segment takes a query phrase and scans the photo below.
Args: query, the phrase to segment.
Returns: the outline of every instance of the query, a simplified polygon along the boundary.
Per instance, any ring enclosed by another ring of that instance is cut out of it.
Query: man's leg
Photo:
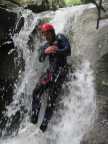
[[[41,105],[41,95],[43,91],[43,86],[41,85],[37,85],[33,92],[32,101],[32,109],[31,122],[35,124],[37,123],[38,119],[38,117]]]
[[[46,130],[48,123],[50,120],[52,116],[55,106],[55,102],[58,94],[57,95],[56,88],[51,88],[51,90],[50,90],[47,102],[47,107],[46,108],[44,117],[41,125],[40,128],[43,132]]]
[[[40,127],[40,129],[44,132],[46,130],[48,123],[50,120],[52,116],[55,106],[57,96],[59,95],[62,87],[62,85],[65,79],[67,73],[68,72],[64,70],[63,73],[62,73],[58,76],[57,74],[57,79],[55,76],[56,82],[52,82],[52,83],[49,88],[49,95],[47,103],[47,107],[45,113],[44,118]]]

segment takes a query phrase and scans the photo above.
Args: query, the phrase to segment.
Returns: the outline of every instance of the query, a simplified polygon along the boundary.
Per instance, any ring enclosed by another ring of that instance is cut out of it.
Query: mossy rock
[[[84,4],[91,3],[93,1],[91,0],[82,0],[80,1]]]
[[[66,6],[77,5],[81,4],[81,0],[64,0],[66,5]]]

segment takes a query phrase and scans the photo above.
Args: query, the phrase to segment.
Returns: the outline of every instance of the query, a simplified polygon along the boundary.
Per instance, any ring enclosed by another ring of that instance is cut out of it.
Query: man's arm
[[[43,62],[45,60],[46,56],[45,52],[43,51],[45,50],[44,46],[41,46],[38,50],[38,52],[39,62]]]
[[[64,35],[60,34],[58,36],[58,47],[57,54],[58,54],[66,56],[70,56],[71,54],[71,48],[68,40]]]

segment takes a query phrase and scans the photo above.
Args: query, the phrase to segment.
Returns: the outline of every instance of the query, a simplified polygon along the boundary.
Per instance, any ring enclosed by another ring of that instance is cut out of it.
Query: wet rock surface
[[[13,60],[12,60],[13,58],[9,55],[8,54],[9,51],[14,48],[13,42],[12,41],[9,35],[9,33],[13,31],[13,27],[15,22],[16,16],[15,14],[10,12],[10,13],[5,10],[6,9],[0,8],[0,20],[1,18],[0,25],[0,68],[1,66],[0,73],[0,101],[1,109],[0,111],[1,113],[4,108],[5,110],[5,105],[10,102],[10,99],[12,99],[12,86],[9,86],[12,84],[13,78],[12,79],[13,75],[12,73],[11,75],[11,71],[13,71],[12,66]]]
[[[108,54],[106,54],[98,61],[97,66],[96,78],[96,82],[97,98],[96,96],[97,104],[97,115],[96,120],[93,127],[87,135],[85,135],[84,139],[81,144],[108,144]]]
[[[17,80],[18,76],[19,69],[20,70],[22,70],[22,63],[21,59],[18,59],[18,55],[16,47],[15,48],[12,38],[15,32],[21,31],[20,30],[22,23],[19,24],[15,30],[17,18],[17,14],[13,12],[2,7],[2,8],[0,7],[0,42],[0,127],[2,130],[2,125],[4,128],[4,124],[5,126],[7,120],[6,119],[4,116],[3,112],[6,110],[6,106],[10,104],[12,102],[13,96],[14,85],[16,80]]]
[[[58,8],[66,6],[65,5],[65,4],[64,0],[32,0],[34,1],[30,0],[1,0],[0,3],[1,6],[7,8],[11,8],[11,9],[19,6],[23,6],[24,7],[32,10],[32,11],[37,13],[38,12],[44,11],[47,10],[52,9],[54,10]]]
[[[28,4],[27,8],[32,10],[34,12],[39,12],[47,10],[56,10],[57,9],[65,6],[64,0],[55,0],[57,1],[53,0],[41,0],[39,3],[38,1],[35,3]]]
[[[9,8],[10,9],[15,8],[19,6],[19,4],[11,1],[5,0],[0,0],[0,7],[5,8]]]

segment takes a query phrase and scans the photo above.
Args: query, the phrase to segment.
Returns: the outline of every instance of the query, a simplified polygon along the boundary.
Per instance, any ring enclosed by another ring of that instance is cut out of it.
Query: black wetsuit
[[[32,107],[32,113],[31,120],[33,123],[37,123],[39,111],[41,106],[41,94],[42,94],[44,90],[48,88],[49,90],[48,96],[47,105],[45,113],[44,118],[40,127],[41,130],[44,131],[46,130],[48,122],[51,118],[53,112],[55,101],[57,97],[59,94],[60,90],[65,78],[67,71],[66,67],[67,61],[67,56],[70,56],[71,54],[71,50],[69,42],[66,37],[62,34],[58,34],[57,36],[56,34],[56,38],[53,44],[51,45],[56,45],[58,48],[57,52],[54,54],[45,55],[44,50],[50,46],[47,42],[43,45],[45,46],[40,47],[39,61],[42,62],[43,62],[48,55],[49,59],[49,67],[46,73],[42,75],[42,76],[39,81],[39,82],[36,86],[33,92]]]

